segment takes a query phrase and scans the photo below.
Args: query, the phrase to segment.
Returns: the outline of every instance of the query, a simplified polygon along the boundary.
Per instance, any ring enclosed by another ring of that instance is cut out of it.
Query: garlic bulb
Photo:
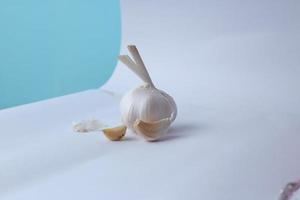
[[[134,61],[127,55],[123,55],[119,56],[119,60],[129,67],[133,72],[145,82],[144,84],[136,88],[125,94],[120,103],[122,118],[123,123],[130,129],[139,135],[143,136],[146,140],[150,141],[157,140],[166,133],[171,124],[175,120],[177,113],[177,107],[175,102],[172,97],[165,92],[156,88],[153,83],[137,49],[134,45],[129,45],[128,48],[133,57]]]

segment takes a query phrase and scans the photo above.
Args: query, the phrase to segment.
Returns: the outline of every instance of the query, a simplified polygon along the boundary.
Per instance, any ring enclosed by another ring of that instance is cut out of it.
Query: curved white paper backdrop
[[[178,117],[166,138],[157,143],[145,143],[128,132],[128,139],[119,143],[111,143],[98,134],[86,135],[73,135],[68,126],[74,120],[85,119],[94,116],[113,124],[119,123],[118,99],[102,91],[107,90],[122,94],[141,82],[123,64],[118,65],[112,78],[100,91],[90,91],[28,107],[22,107],[18,110],[9,110],[0,114],[0,121],[5,121],[4,132],[11,134],[2,138],[0,167],[2,173],[0,194],[7,199],[152,199],[163,199],[248,200],[259,199],[270,200],[277,199],[281,188],[289,181],[300,178],[299,148],[300,144],[299,67],[300,48],[299,27],[299,3],[295,1],[184,1],[180,2],[168,1],[159,2],[127,0],[122,2],[123,26],[123,46],[122,53],[127,53],[126,45],[132,43],[138,46],[155,83],[158,87],[167,91],[177,100],[179,111]],[[17,123],[23,125],[21,129],[13,124],[17,118]]]

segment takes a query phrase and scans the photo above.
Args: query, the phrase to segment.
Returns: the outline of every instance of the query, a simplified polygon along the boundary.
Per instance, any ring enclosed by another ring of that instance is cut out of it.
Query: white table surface
[[[300,5],[298,1],[194,1],[190,0],[179,3],[171,1],[129,1],[122,1],[123,31],[122,53],[126,53],[125,45],[129,43],[137,44],[155,82],[158,87],[167,91],[174,97],[178,105],[179,114],[168,134],[162,141],[153,143],[146,142],[129,132],[123,142],[110,142],[99,133],[82,135],[71,132],[71,122],[94,117],[112,125],[120,122],[119,105],[120,95],[141,82],[122,64],[118,65],[111,80],[99,90],[94,90],[0,111],[0,199],[10,200],[29,199],[156,199],[255,200],[272,200],[277,198],[281,189],[286,183],[300,178],[300,66],[300,40],[299,33]]]

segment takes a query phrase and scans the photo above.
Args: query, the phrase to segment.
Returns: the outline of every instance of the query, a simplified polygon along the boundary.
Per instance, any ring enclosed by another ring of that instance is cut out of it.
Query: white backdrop
[[[99,134],[79,135],[72,133],[69,126],[71,121],[95,117],[111,124],[119,123],[118,96],[113,96],[103,90],[121,94],[141,82],[123,64],[118,65],[112,78],[100,91],[90,91],[17,108],[1,111],[0,118],[2,129],[0,145],[0,197],[7,199],[159,199],[251,200],[256,199],[270,200],[277,199],[280,190],[287,182],[300,178],[299,148],[300,144],[300,96],[299,92],[300,78],[300,5],[299,1],[191,1],[149,1],[125,0],[121,2],[122,8],[123,32],[122,53],[127,53],[126,44],[136,44],[139,48],[153,80],[158,87],[169,92],[178,103],[179,115],[169,133],[161,142],[147,143],[129,133],[126,141],[118,143],[109,142]]]

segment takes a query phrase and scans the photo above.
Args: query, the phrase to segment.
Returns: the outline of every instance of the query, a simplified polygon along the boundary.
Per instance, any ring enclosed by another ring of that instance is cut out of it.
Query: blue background
[[[120,9],[118,0],[91,0],[87,1],[81,0],[46,0],[42,1],[36,0],[0,0],[0,109],[63,95],[88,89],[100,87],[109,78],[113,71],[116,64],[120,46]]]

